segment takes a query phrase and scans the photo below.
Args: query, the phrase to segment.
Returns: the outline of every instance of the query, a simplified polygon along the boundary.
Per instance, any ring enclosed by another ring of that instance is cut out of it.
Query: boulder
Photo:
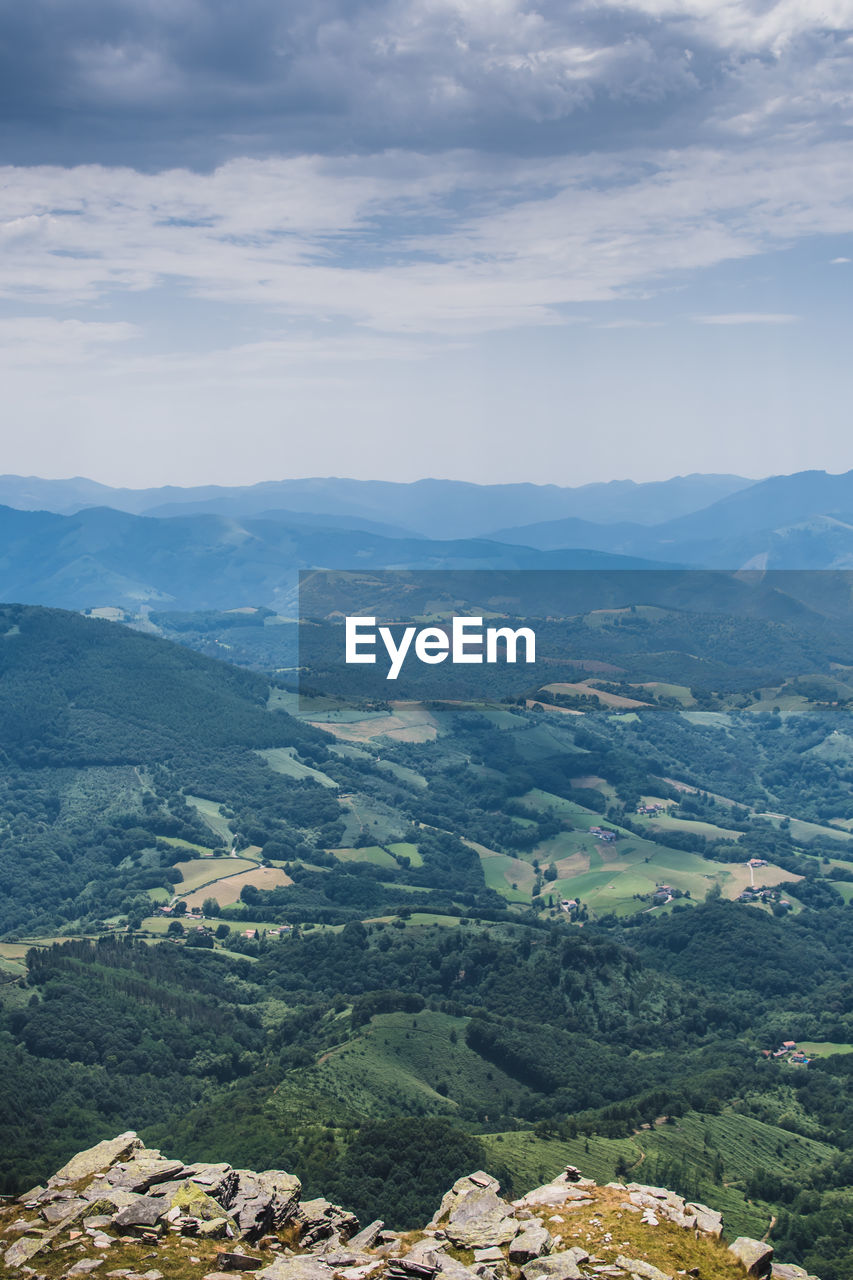
[[[270,1231],[280,1229],[296,1212],[301,1191],[301,1182],[295,1176],[281,1171],[268,1171],[258,1174],[245,1170],[238,1170],[236,1174],[236,1182],[225,1200],[224,1206],[234,1220],[240,1233],[251,1239],[256,1239]],[[354,1225],[358,1226],[357,1219],[349,1215]],[[327,1234],[331,1234],[331,1224]],[[346,1216],[340,1209],[339,1214]]]
[[[185,1167],[182,1162],[163,1158],[157,1153],[152,1153],[140,1158],[135,1158],[127,1162],[120,1163],[111,1168],[106,1178],[108,1185],[143,1194],[156,1184],[173,1180]]]
[[[515,1237],[519,1229],[519,1224],[508,1205],[490,1188],[473,1188],[466,1193],[457,1197],[450,1211],[445,1230],[449,1239],[459,1247],[477,1249],[506,1244]]]
[[[90,1203],[84,1198],[73,1197],[66,1199],[57,1199],[42,1205],[40,1209],[40,1214],[49,1225],[67,1225],[84,1212],[90,1212]]]
[[[374,1245],[384,1226],[383,1220],[375,1220],[356,1234],[351,1237],[348,1242],[350,1249],[357,1253],[361,1250],[365,1250],[370,1248]]]
[[[6,1266],[17,1268],[22,1266],[38,1253],[47,1243],[46,1237],[23,1236],[16,1241],[4,1252],[3,1258]]]
[[[308,1256],[292,1256],[277,1259],[269,1266],[255,1273],[259,1280],[332,1280],[334,1274],[333,1269],[318,1259]]]
[[[521,1265],[543,1255],[550,1253],[553,1243],[552,1237],[545,1227],[534,1221],[525,1227],[509,1245],[509,1260],[517,1265]]]
[[[160,1207],[160,1213],[165,1214],[168,1210],[177,1209],[183,1214],[204,1221],[219,1219],[227,1216],[222,1206],[193,1181],[181,1184],[172,1196],[167,1200],[160,1197],[150,1197],[151,1201]]]
[[[139,1196],[134,1202],[120,1209],[112,1219],[112,1225],[116,1228],[122,1228],[136,1226],[150,1227],[156,1224],[159,1218],[166,1212],[167,1206],[162,1198]]]
[[[144,1146],[134,1131],[128,1131],[111,1140],[102,1141],[91,1148],[77,1154],[49,1179],[49,1187],[54,1186],[61,1181],[75,1181],[88,1177],[109,1168],[117,1162],[124,1159],[134,1151]]]
[[[323,1198],[317,1198],[300,1203],[295,1211],[294,1220],[300,1227],[300,1246],[306,1247],[335,1235],[349,1237],[358,1230],[359,1224],[355,1215]]]
[[[524,1265],[521,1269],[521,1274],[524,1280],[581,1280],[582,1274],[579,1268],[576,1250],[568,1250],[557,1253],[553,1253],[546,1257],[540,1257]]]
[[[697,1229],[704,1233],[712,1235],[719,1239],[722,1235],[723,1225],[722,1215],[718,1212],[699,1202],[688,1202],[685,1206],[685,1212],[695,1216]]]
[[[729,1247],[729,1251],[740,1261],[749,1274],[758,1277],[770,1276],[774,1251],[773,1247],[763,1242],[746,1237],[738,1237]]]
[[[639,1277],[643,1280],[673,1280],[673,1277],[665,1273],[646,1261],[630,1258],[619,1254],[616,1259],[616,1265],[628,1272],[633,1276]]]

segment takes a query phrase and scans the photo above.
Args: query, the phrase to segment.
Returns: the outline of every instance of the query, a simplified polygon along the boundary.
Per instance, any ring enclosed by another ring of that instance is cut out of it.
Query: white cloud
[[[831,265],[846,264],[851,262],[850,257],[837,257],[831,260]]]
[[[76,366],[87,360],[102,358],[105,352],[119,344],[125,344],[140,334],[137,327],[126,322],[97,322],[29,316],[25,317],[7,317],[0,319],[0,365],[9,368],[21,367]]]
[[[792,314],[778,313],[729,313],[731,314],[699,315],[693,317],[694,321],[701,324],[726,326],[733,325],[782,325],[796,322],[798,317]]]
[[[564,306],[643,296],[673,277],[787,246],[804,236],[853,233],[853,177],[846,142],[816,145],[745,148],[735,151],[695,147],[643,157],[617,155],[511,164],[468,154],[232,161],[207,175],[178,170],[149,174],[121,168],[6,168],[0,175],[0,237],[7,243],[2,296],[53,307],[85,304],[168,287],[211,302],[238,304],[303,321],[333,319],[377,330],[449,334],[564,322]]]

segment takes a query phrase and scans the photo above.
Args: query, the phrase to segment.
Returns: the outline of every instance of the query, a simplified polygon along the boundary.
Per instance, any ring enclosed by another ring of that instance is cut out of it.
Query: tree
[[[218,917],[220,913],[220,905],[214,897],[208,897],[203,900],[202,909],[203,915],[207,917]]]

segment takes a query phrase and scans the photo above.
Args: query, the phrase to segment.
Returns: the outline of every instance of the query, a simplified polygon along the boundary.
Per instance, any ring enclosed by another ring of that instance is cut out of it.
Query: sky
[[[234,483],[312,475],[409,480],[431,475],[487,483],[523,480],[571,485],[624,477],[640,481],[699,471],[759,476],[812,468],[840,472],[853,468],[851,325],[853,250],[853,0],[310,0],[34,0],[0,6],[0,383],[3,389],[2,473],[88,476],[116,485]]]

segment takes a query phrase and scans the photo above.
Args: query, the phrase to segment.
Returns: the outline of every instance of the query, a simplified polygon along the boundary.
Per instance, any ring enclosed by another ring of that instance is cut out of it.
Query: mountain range
[[[430,479],[407,484],[331,478],[275,481],[240,487],[116,489],[86,479],[46,480],[36,477],[0,476],[0,598],[72,608],[113,605],[136,610],[145,605],[195,610],[265,604],[275,609],[291,594],[299,568],[535,569],[688,567],[726,569],[845,569],[853,567],[853,471],[839,475],[811,471],[753,481],[731,475],[694,475],[646,484],[621,481],[570,488],[531,484],[485,485]]]

